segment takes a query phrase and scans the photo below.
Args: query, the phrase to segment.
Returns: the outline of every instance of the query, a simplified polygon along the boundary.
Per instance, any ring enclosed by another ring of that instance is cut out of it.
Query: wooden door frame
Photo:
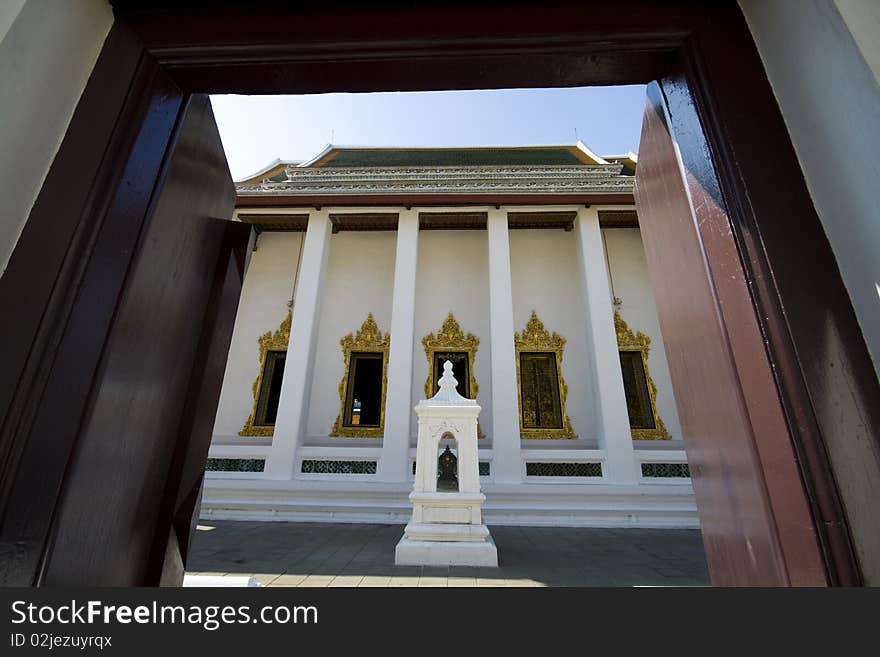
[[[568,86],[661,82],[665,92],[677,101],[671,116],[687,168],[721,196],[743,269],[777,389],[772,404],[782,403],[800,478],[785,493],[802,497],[810,509],[817,544],[803,549],[822,562],[825,573],[812,584],[858,584],[860,576],[822,435],[846,431],[868,419],[873,441],[879,442],[880,387],[838,267],[808,192],[789,137],[748,28],[735,2],[511,3],[482,5],[382,3],[367,6],[334,1],[302,9],[268,3],[247,8],[138,0],[111,0],[117,18],[0,284],[0,303],[17,314],[2,343],[0,381],[0,514],[17,504],[10,485],[22,466],[42,400],[65,389],[76,391],[56,427],[66,439],[43,436],[48,452],[32,494],[44,499],[44,515],[6,530],[23,535],[35,550],[48,540],[53,504],[75,445],[73,429],[87,407],[106,332],[128,264],[124,251],[108,257],[114,272],[101,290],[84,287],[85,264],[95,257],[100,229],[124,216],[131,220],[122,230],[138,234],[171,150],[181,108],[192,93],[290,93]],[[68,326],[73,301],[83,295],[94,308],[94,323],[87,327]],[[76,374],[60,375],[60,365],[77,353]],[[834,352],[834,359],[812,359],[817,349]],[[754,476],[772,476],[772,467]]]

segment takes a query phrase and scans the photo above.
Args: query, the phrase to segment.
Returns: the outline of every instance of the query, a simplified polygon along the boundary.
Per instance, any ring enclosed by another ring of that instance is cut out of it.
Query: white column
[[[488,238],[489,298],[493,433],[492,438],[493,453],[492,468],[494,481],[511,483],[523,481],[520,451],[519,413],[516,377],[512,289],[507,212],[503,209],[491,208],[488,212],[487,228]]]
[[[331,224],[327,209],[310,213],[304,242],[292,316],[291,334],[287,354],[272,445],[265,466],[265,477],[275,479],[292,479],[295,474],[296,450],[305,431],[313,372],[315,346],[318,334],[323,284],[326,268]]]
[[[417,262],[419,227],[418,212],[414,210],[404,210],[399,213],[396,247],[395,270],[393,288],[390,345],[383,445],[377,475],[381,481],[407,481],[410,468],[408,455],[410,442],[411,422],[413,415],[412,401],[413,351]]]
[[[588,316],[587,330],[596,395],[600,447],[606,451],[604,473],[612,483],[636,483],[638,479],[636,463],[631,435],[614,323],[612,302],[601,231],[597,211],[590,208],[580,208],[575,227],[579,261]]]

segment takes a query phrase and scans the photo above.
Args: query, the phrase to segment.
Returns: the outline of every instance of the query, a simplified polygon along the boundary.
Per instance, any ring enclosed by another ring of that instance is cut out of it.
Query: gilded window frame
[[[387,370],[389,357],[390,339],[390,333],[382,333],[374,319],[372,313],[368,313],[367,318],[355,334],[350,333],[343,337],[340,341],[344,359],[344,368],[343,375],[338,387],[338,391],[340,399],[340,410],[328,436],[333,437],[368,438],[383,437],[384,432],[385,409],[387,401]],[[348,384],[350,376],[351,355],[355,352],[382,353],[382,383],[379,427],[344,426]]]
[[[651,338],[640,331],[633,332],[621,315],[618,309],[614,311],[614,323],[619,352],[630,352],[637,351],[641,353],[643,367],[648,389],[650,403],[655,425],[653,429],[631,428],[631,436],[633,440],[668,440],[672,438],[660,416],[657,404],[657,387],[651,376],[648,364],[648,357],[650,352]]]
[[[566,405],[568,389],[562,371],[563,356],[566,339],[555,332],[548,332],[534,309],[523,333],[516,332],[514,336],[517,386],[517,412],[521,439],[573,439],[577,438],[566,410]],[[563,421],[562,428],[527,428],[523,426],[521,371],[520,363],[521,353],[534,353],[543,352],[555,354],[557,381],[559,388],[560,410]]]
[[[259,353],[259,367],[258,374],[252,386],[253,402],[250,414],[239,433],[239,436],[252,437],[273,437],[275,425],[256,425],[255,420],[258,416],[259,397],[266,366],[266,359],[269,351],[288,351],[292,320],[292,311],[288,310],[286,317],[281,323],[276,331],[269,331],[261,335],[257,341]]]
[[[480,342],[479,338],[469,332],[465,335],[451,310],[438,331],[427,334],[422,339],[422,343],[428,363],[428,375],[424,385],[425,399],[430,399],[433,395],[433,383],[439,380],[440,374],[435,369],[434,357],[437,352],[466,352],[468,356],[469,389],[472,399],[476,399],[479,389],[474,370],[475,356]]]
[[[422,339],[422,343],[428,363],[428,374],[424,386],[425,399],[430,399],[433,395],[433,383],[439,380],[441,374],[435,369],[435,353],[440,352],[466,352],[468,356],[468,373],[470,398],[476,400],[479,391],[479,387],[475,374],[475,358],[480,342],[478,337],[469,332],[465,334],[451,310],[438,331],[427,334]],[[478,438],[486,438],[483,432],[478,422]]]

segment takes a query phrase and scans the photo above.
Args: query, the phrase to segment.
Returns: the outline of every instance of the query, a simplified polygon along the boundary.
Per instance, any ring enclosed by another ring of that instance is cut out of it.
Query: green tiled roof
[[[459,149],[439,148],[437,149],[371,149],[367,150],[351,149],[341,149],[331,159],[312,166],[323,167],[380,167],[485,166],[529,166],[552,165],[581,165],[585,164],[568,148],[511,148],[489,149]]]

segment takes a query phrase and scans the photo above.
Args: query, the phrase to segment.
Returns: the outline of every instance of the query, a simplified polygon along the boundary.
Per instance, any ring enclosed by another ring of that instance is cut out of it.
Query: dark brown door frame
[[[116,21],[0,285],[1,307],[16,308],[16,323],[5,327],[0,375],[0,536],[4,537],[4,580],[35,553],[45,554],[55,503],[75,441],[75,427],[88,405],[90,385],[100,361],[103,334],[116,306],[129,255],[123,251],[99,253],[101,228],[112,227],[135,240],[173,143],[182,105],[192,93],[290,93],[565,86],[640,83],[661,79],[686,167],[725,203],[745,275],[776,384],[801,478],[801,494],[812,514],[815,543],[803,549],[821,560],[823,573],[811,584],[857,584],[861,580],[821,436],[867,423],[878,441],[880,389],[847,294],[744,19],[735,3],[504,3],[504,8],[389,4],[366,7],[333,2],[301,10],[282,6],[161,8],[164,3],[115,0]],[[725,561],[731,558],[747,563],[747,554],[717,556],[711,539],[706,545],[714,582],[755,583]],[[34,433],[43,404],[50,398],[65,397],[62,436]],[[28,491],[12,486],[28,455],[42,440],[44,458]],[[87,326],[69,325],[75,298],[90,304],[94,316]],[[12,512],[26,493],[40,498],[40,512],[24,518]],[[85,264],[103,257],[109,275],[90,288]],[[792,584],[786,577],[764,584]]]

